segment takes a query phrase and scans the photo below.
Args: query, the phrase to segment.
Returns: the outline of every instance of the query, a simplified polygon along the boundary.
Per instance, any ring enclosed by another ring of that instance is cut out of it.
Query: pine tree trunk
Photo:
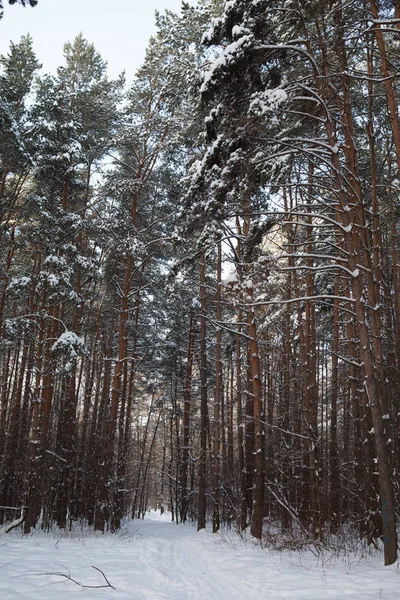
[[[194,339],[195,337],[193,325],[193,312],[191,309],[190,314],[188,341],[186,375],[185,379],[184,396],[183,431],[182,463],[181,470],[181,487],[180,518],[182,523],[186,522],[189,501],[188,492],[188,474],[190,442],[190,427],[191,405],[191,396],[192,374],[193,367]]]
[[[213,533],[216,533],[220,527],[220,416],[223,392],[222,371],[222,332],[221,327],[217,325],[222,321],[221,295],[222,259],[221,242],[218,242],[217,272],[216,314],[217,323],[216,350],[216,384],[214,402],[213,461]]]
[[[200,447],[199,468],[198,475],[199,479],[198,510],[198,524],[197,529],[198,531],[206,527],[206,488],[207,466],[207,377],[206,334],[206,272],[205,255],[203,251],[200,260],[200,303],[201,307],[200,328],[200,384],[201,388],[200,411]]]

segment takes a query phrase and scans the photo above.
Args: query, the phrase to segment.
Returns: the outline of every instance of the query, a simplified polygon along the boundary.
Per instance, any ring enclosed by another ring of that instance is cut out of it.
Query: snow
[[[211,42],[216,28],[221,24],[221,18],[217,18],[213,17],[211,19],[211,24],[209,28],[203,35],[201,40],[201,44],[206,44]]]
[[[233,271],[233,272],[226,274],[228,275],[224,278],[223,283],[224,286],[228,286],[229,284],[233,284],[238,282],[238,275],[236,271]]]
[[[55,255],[48,255],[45,259],[44,264],[47,265],[52,265],[56,267],[64,268],[67,264],[65,258]]]
[[[232,36],[235,37],[239,37],[250,33],[250,31],[246,28],[242,26],[236,25],[232,28]]]
[[[204,530],[198,533],[192,524],[178,525],[170,522],[170,515],[153,513],[144,520],[128,521],[121,533],[96,536],[87,530],[76,530],[71,533],[55,530],[47,535],[39,530],[24,538],[18,529],[0,536],[0,600],[70,600],[83,597],[92,600],[323,600],[354,600],[397,599],[400,581],[398,566],[382,567],[382,555],[368,557],[320,555],[310,552],[277,552],[262,548],[245,535],[242,540],[235,532],[214,534]],[[95,569],[100,569],[113,587],[93,588],[84,587],[66,579],[63,574],[86,586],[103,586],[107,584],[100,571]]]
[[[201,304],[199,300],[197,298],[193,298],[192,301],[191,305],[193,309],[196,309],[201,308]]]
[[[261,92],[256,92],[253,96],[249,106],[249,112],[258,116],[264,116],[273,111],[277,110],[280,106],[280,105],[286,101],[288,97],[286,91],[281,88],[275,88],[273,89],[267,89]]]
[[[31,282],[31,278],[29,277],[21,277],[17,278],[15,277],[13,278],[12,278],[9,284],[8,289],[10,290],[13,288],[23,288],[28,286]]]
[[[62,350],[68,352],[71,358],[76,358],[78,355],[78,353],[85,353],[85,344],[83,338],[78,336],[72,331],[66,331],[61,334],[52,347],[52,351]]]
[[[42,274],[42,278],[46,280],[50,286],[50,287],[54,288],[58,287],[60,281],[59,277],[52,273],[50,273],[43,271]]]
[[[224,68],[233,62],[236,58],[246,47],[250,46],[253,40],[252,36],[248,35],[244,35],[230,44],[225,48],[222,54],[215,58],[208,71],[205,72],[203,76],[203,82],[200,88],[200,93],[202,94],[207,91],[210,84],[212,84],[215,75],[219,70]]]

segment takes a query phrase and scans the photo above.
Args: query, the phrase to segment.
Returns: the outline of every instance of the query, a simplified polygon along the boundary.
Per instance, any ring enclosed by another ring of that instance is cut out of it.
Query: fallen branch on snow
[[[91,567],[101,573],[103,577],[107,584],[101,585],[86,585],[81,582],[74,579],[71,575],[70,571],[67,569],[68,573],[58,572],[47,572],[41,574],[43,575],[54,575],[59,577],[63,577],[66,580],[70,581],[83,588],[99,589],[100,588],[109,588],[116,589],[109,581],[104,572],[100,569],[94,566]]]

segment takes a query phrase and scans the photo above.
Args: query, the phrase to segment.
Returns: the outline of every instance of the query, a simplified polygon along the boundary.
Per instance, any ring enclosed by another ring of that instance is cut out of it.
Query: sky
[[[29,33],[32,37],[37,58],[43,65],[43,72],[55,73],[56,69],[63,61],[62,50],[65,42],[73,40],[78,33],[82,32],[85,38],[92,43],[108,63],[108,70],[110,77],[114,78],[125,69],[127,81],[131,81],[137,69],[142,63],[149,37],[155,32],[154,19],[155,10],[162,11],[166,8],[179,13],[182,0],[40,0],[36,8],[24,7],[19,5],[9,6],[6,0],[3,20],[0,20],[0,56],[8,52],[10,41],[18,42],[22,35]]]

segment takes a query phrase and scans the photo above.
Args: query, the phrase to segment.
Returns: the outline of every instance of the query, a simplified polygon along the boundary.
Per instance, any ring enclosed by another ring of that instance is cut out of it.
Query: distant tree
[[[9,54],[0,57],[0,134],[1,138],[0,159],[0,227],[5,225],[10,218],[18,199],[15,190],[20,190],[19,186],[15,187],[15,177],[26,178],[28,166],[32,166],[31,146],[29,142],[30,135],[27,135],[27,121],[29,112],[26,107],[27,98],[31,90],[35,73],[41,66],[34,54],[32,46],[32,40],[29,35],[22,37],[19,43],[11,43]]]

